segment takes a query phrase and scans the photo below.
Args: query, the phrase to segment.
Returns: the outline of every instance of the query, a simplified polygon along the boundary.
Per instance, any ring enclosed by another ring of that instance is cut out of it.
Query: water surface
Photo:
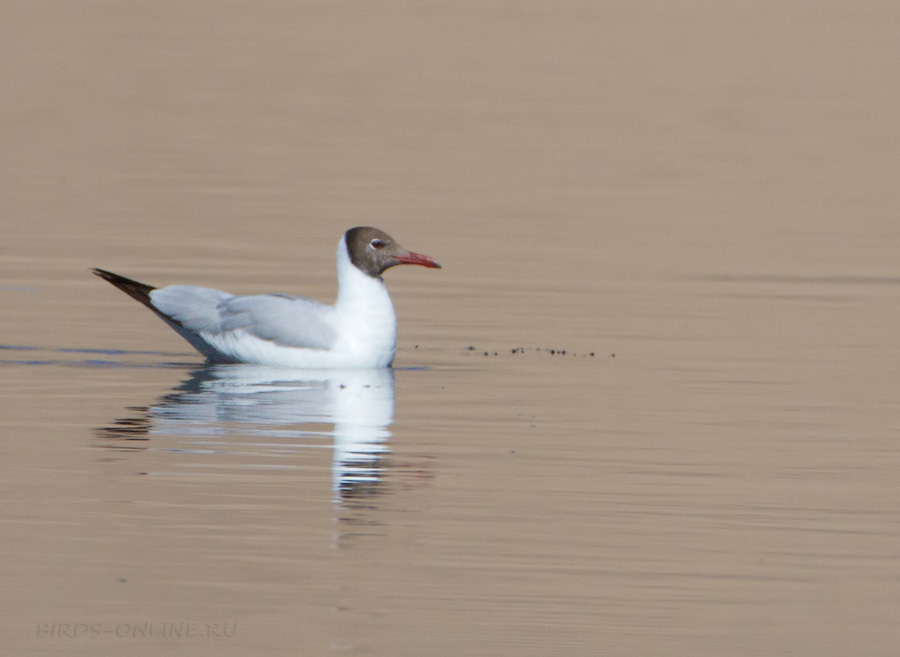
[[[0,472],[3,488],[0,583],[4,645],[17,654],[241,654],[512,655],[581,654],[894,655],[900,599],[897,372],[898,280],[898,10],[891,3],[853,4],[836,0],[727,6],[707,3],[384,3],[367,7],[287,3],[151,5],[8,2],[0,26],[3,238],[0,289]],[[443,263],[441,272],[404,268],[386,273],[402,333],[394,372],[324,374],[205,366],[189,346],[141,306],[89,273],[95,265],[156,285],[189,282],[241,293],[279,291],[330,301],[335,292],[333,252],[344,229],[370,223]]]

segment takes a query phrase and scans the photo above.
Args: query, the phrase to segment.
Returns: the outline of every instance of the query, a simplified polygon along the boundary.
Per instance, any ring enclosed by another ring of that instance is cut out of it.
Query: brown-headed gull
[[[395,355],[397,335],[395,311],[381,274],[394,265],[411,264],[440,269],[440,264],[428,256],[408,251],[383,231],[370,227],[356,227],[347,231],[340,240],[336,256],[339,288],[336,303],[330,306],[309,299],[282,294],[237,296],[215,289],[180,285],[156,288],[101,269],[91,270],[151,309],[212,363],[247,363],[277,367],[324,369],[382,368],[390,366]]]

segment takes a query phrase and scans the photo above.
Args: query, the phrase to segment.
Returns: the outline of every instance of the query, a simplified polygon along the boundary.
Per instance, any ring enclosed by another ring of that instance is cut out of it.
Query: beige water
[[[900,644],[900,347],[900,220],[900,10],[893,2],[685,2],[78,3],[9,1],[0,4],[0,346],[0,633],[5,654],[182,655],[896,655]],[[401,327],[394,374],[297,376],[237,368],[210,368],[150,312],[88,272],[96,265],[157,285],[187,282],[241,292],[283,291],[328,300],[335,292],[333,252],[344,229],[372,224],[444,263],[440,272],[408,267],[386,273]]]

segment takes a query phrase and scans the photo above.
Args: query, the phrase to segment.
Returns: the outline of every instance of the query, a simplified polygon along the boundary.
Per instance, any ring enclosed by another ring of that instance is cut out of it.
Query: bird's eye
[[[385,245],[385,244],[382,240],[375,238],[377,239],[373,239],[370,243],[370,246],[375,249],[378,250],[382,249]]]

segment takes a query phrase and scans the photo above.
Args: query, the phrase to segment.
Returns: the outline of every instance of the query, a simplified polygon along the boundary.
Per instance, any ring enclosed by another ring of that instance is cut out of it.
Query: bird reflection
[[[246,365],[205,366],[193,371],[191,377],[153,405],[129,408],[132,414],[96,431],[106,447],[121,450],[144,449],[153,434],[205,439],[188,444],[214,445],[209,437],[248,436],[254,440],[253,447],[266,450],[269,456],[297,453],[296,448],[333,445],[332,483],[336,501],[362,503],[378,493],[383,481],[384,458],[388,452],[389,427],[393,420],[395,396],[393,370],[389,368],[368,370],[285,370]],[[200,452],[190,448],[183,451]]]

